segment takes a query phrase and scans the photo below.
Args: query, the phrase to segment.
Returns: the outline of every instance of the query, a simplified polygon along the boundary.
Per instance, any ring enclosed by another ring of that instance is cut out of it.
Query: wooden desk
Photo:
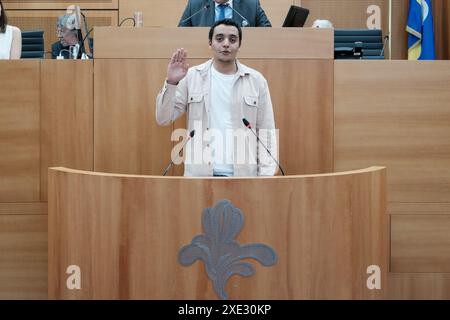
[[[273,96],[275,111],[277,125],[285,126],[281,134],[281,158],[289,173],[345,171],[377,164],[388,166],[388,211],[390,215],[392,247],[389,297],[399,299],[450,299],[450,277],[448,271],[448,226],[450,221],[449,176],[449,106],[450,65],[448,61],[430,62],[386,61],[327,61],[326,69],[321,69],[322,60],[273,60],[270,69],[264,60],[247,60],[266,74],[270,84],[274,83]],[[46,172],[48,166],[65,166],[85,170],[96,170],[158,175],[168,162],[172,127],[156,127],[151,103],[163,79],[165,65],[158,65],[158,59],[102,59],[93,61],[0,61],[1,77],[4,84],[0,90],[0,155],[0,198],[0,252],[4,253],[0,258],[0,298],[47,298],[47,191]],[[286,90],[281,86],[286,72],[292,80]],[[79,80],[75,86],[71,85],[74,73]],[[296,140],[282,134],[287,130]],[[324,91],[322,80],[331,88]],[[324,100],[330,111],[323,111]],[[300,65],[305,72],[295,72]]]
[[[146,58],[157,59],[168,59],[176,49],[182,47],[188,50],[189,58],[209,59],[211,55],[208,45],[209,41],[208,36],[209,28],[166,28],[146,27],[142,28],[122,27],[95,27],[95,59],[115,58],[140,59]],[[249,58],[254,59],[334,59],[334,34],[332,29],[302,28],[244,28],[242,44],[238,58],[243,59]]]
[[[317,175],[256,178],[189,178],[117,175],[56,168],[49,171],[49,299],[216,299],[219,291],[214,290],[200,262],[186,267],[178,262],[179,251],[195,237],[205,232],[205,224],[210,226],[208,236],[223,239],[239,226],[237,213],[231,218],[229,209],[204,222],[202,231],[202,212],[225,199],[241,211],[245,222],[241,231],[231,238],[242,244],[261,243],[272,248],[277,256],[274,266],[261,267],[255,260],[246,260],[254,265],[256,272],[252,277],[232,277],[224,289],[231,299],[380,299],[384,297],[387,280],[389,249],[385,193],[386,181],[385,168],[370,168],[351,172]],[[69,290],[66,286],[66,270],[72,264],[81,269],[81,290]],[[380,269],[381,290],[370,290],[367,286],[367,268],[376,264]],[[216,258],[237,253],[226,246],[216,252],[212,245],[203,257],[211,259],[217,273],[226,266],[214,263]]]

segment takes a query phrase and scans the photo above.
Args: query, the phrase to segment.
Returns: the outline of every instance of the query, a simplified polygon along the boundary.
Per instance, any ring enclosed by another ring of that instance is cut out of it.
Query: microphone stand
[[[209,9],[210,5],[208,4],[207,4],[204,6],[199,10],[187,18],[180,21],[179,24],[180,25],[188,21],[203,11]]]
[[[284,171],[279,163],[269,150],[259,138],[255,131],[253,129],[250,123],[244,118],[243,117],[243,122],[246,128],[250,129],[257,139],[258,142],[263,146],[266,151],[275,162],[278,166],[283,176],[285,176],[285,175]]]
[[[382,55],[383,57],[384,53],[386,46],[387,42],[389,39],[389,35],[386,35],[384,38],[384,42],[382,50],[380,54],[381,57]]]
[[[227,1],[226,3],[223,4],[231,8],[233,12],[234,12],[240,16],[243,20],[242,23],[242,27],[247,27],[249,24],[247,19],[231,6],[230,5]]]
[[[189,140],[193,138],[195,134],[195,130],[192,130],[189,135],[188,138],[183,145],[182,150],[181,148],[180,153],[185,147]],[[167,176],[166,175],[170,169],[173,165],[174,164],[172,158],[169,164],[166,168],[163,173],[163,176]]]

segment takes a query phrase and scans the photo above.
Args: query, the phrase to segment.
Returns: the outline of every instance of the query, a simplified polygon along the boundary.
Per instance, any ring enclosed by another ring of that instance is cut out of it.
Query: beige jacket
[[[177,85],[171,85],[166,82],[157,97],[156,120],[159,125],[169,125],[187,111],[187,117],[188,131],[195,129],[195,137],[186,145],[186,159],[193,159],[196,155],[191,155],[193,145],[201,146],[204,155],[200,157],[201,161],[185,161],[185,176],[213,176],[213,166],[210,160],[210,146],[208,141],[210,100],[210,79],[212,59],[203,64],[190,68],[185,78]],[[277,164],[269,158],[265,150],[257,143],[253,135],[243,124],[242,119],[245,118],[249,121],[261,140],[276,158],[278,154],[277,142],[271,98],[267,82],[259,72],[237,62],[237,69],[238,77],[235,84],[231,111],[233,127],[240,129],[249,135],[249,140],[253,137],[253,142],[249,144],[247,152],[253,155],[253,161],[234,161],[234,176],[270,176],[275,174],[277,170]],[[269,134],[260,129],[268,129]]]

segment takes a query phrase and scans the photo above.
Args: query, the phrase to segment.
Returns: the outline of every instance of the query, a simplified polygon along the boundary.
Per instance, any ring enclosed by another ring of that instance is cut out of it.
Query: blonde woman
[[[7,21],[8,22],[5,10],[1,0],[0,1],[0,59],[20,59],[21,55],[22,45],[22,40],[21,33],[20,29],[14,26],[8,25]]]

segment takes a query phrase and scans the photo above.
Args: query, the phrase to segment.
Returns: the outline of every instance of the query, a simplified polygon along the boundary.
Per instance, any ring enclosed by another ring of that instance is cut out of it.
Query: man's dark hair
[[[5,33],[6,31],[6,26],[8,22],[8,21],[4,7],[4,6],[0,0],[1,13],[0,20],[0,33]]]
[[[241,45],[242,39],[242,30],[240,26],[237,23],[230,19],[223,19],[225,20],[220,20],[214,23],[209,32],[209,41],[212,42],[214,31],[217,26],[222,25],[233,26],[237,28],[239,37],[239,46]]]

